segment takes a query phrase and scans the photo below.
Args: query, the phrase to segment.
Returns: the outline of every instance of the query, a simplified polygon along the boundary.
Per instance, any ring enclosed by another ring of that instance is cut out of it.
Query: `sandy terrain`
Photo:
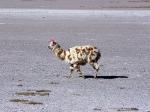
[[[35,17],[23,16],[1,15],[0,18],[0,108],[0,112],[134,112],[149,112],[150,110],[150,67],[150,31],[149,33],[150,25],[150,16],[136,16],[132,15],[127,17],[125,16],[99,15],[91,16],[83,16],[79,15],[75,16],[51,15],[44,16],[39,14]],[[90,44],[98,46],[101,49],[102,55],[100,62],[102,66],[100,71],[98,79],[93,79],[94,70],[88,65],[81,68],[83,69],[86,79],[77,76],[79,75],[75,73],[71,79],[66,78],[69,73],[68,65],[54,57],[49,51],[47,47],[48,41],[52,36],[66,49],[75,45],[79,45]]]
[[[36,8],[53,9],[150,9],[150,0],[12,0],[1,0],[0,3],[0,8]]]

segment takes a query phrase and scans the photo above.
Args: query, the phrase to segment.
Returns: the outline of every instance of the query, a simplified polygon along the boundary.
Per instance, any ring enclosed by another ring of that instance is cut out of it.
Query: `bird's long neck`
[[[56,56],[57,57],[62,60],[64,60],[66,55],[66,52],[63,48],[62,49],[60,45],[56,45],[56,47],[52,50]]]

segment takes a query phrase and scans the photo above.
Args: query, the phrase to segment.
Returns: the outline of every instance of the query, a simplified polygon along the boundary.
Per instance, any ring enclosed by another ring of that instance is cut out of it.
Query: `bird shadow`
[[[97,76],[96,79],[111,79],[124,78],[129,78],[126,76]],[[85,79],[96,78],[94,76],[90,75],[85,75],[84,77]]]

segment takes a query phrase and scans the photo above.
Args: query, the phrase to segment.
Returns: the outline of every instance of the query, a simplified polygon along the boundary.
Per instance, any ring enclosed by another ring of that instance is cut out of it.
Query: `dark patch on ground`
[[[51,90],[34,90],[37,92],[41,92],[39,93],[44,92],[51,92]]]
[[[80,8],[84,8],[86,6],[80,6]]]
[[[56,82],[53,81],[48,84],[57,85],[60,83]]]
[[[26,90],[28,91],[41,92],[51,92],[51,90],[47,90],[43,89],[44,90]]]
[[[41,96],[49,96],[49,92],[51,92],[51,90],[26,90],[28,91],[20,92],[16,92],[15,94],[19,96],[38,96],[36,95]],[[12,99],[8,101],[13,102],[26,104],[37,105],[41,105],[44,103],[33,101],[21,99]]]
[[[111,79],[124,78],[129,78],[126,76],[97,76],[96,79]],[[84,78],[86,79],[90,78],[94,78],[94,76],[90,75],[85,75]]]
[[[69,79],[72,77],[68,76],[62,76]]]
[[[119,89],[125,89],[125,87],[119,87]]]
[[[38,96],[36,95],[43,96],[49,96],[49,92],[52,92],[49,90],[28,90],[25,92],[18,92],[14,93],[17,95],[24,96]]]
[[[22,82],[24,80],[19,79],[21,80],[18,80],[18,82]]]
[[[81,96],[81,94],[75,93],[74,93],[71,95],[77,96]]]
[[[126,112],[133,111],[138,111],[140,109],[134,108],[120,108],[116,110],[120,112],[123,111],[128,111]]]
[[[21,103],[25,104],[38,105],[42,105],[44,103],[33,101],[21,99],[11,99],[10,102]]]
[[[24,86],[21,84],[16,85],[19,87],[20,87]]]
[[[23,102],[28,102],[28,100],[20,99],[11,99],[10,102],[20,102],[25,103]]]
[[[42,93],[37,92],[39,93],[35,92],[17,92],[16,95],[18,95],[22,96],[20,95],[25,96],[38,96],[36,95],[43,96],[48,96],[50,94],[48,93],[44,93],[46,92]]]
[[[32,101],[30,101],[26,104],[38,105],[42,105],[44,103]]]
[[[96,111],[101,111],[103,109],[97,108],[92,109]]]

